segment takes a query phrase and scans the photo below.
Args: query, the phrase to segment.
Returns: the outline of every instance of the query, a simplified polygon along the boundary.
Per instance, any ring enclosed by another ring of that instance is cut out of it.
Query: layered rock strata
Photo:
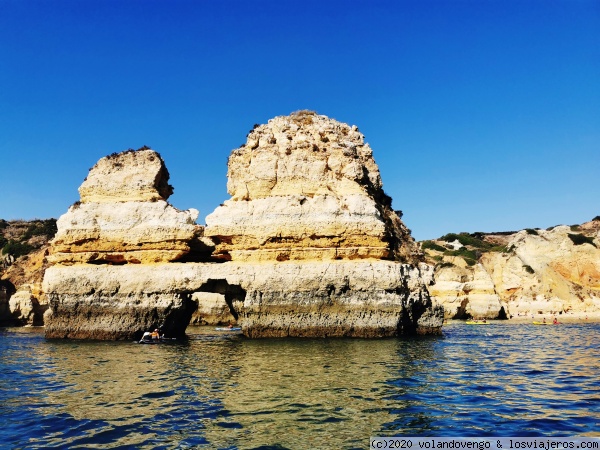
[[[439,252],[435,252],[438,258],[443,258],[443,262],[436,266],[433,283],[428,289],[435,300],[444,306],[447,318],[477,317],[490,319],[528,317],[541,315],[548,316],[579,317],[600,316],[600,219],[577,226],[558,226],[548,230],[528,229],[501,237],[492,237],[503,250],[483,252],[476,263],[469,265],[460,257],[444,256]]]
[[[208,217],[204,238],[198,230],[193,212],[181,212],[166,203],[168,174],[159,155],[151,150],[127,152],[102,159],[92,170],[80,190],[82,200],[59,219],[50,259],[56,265],[47,269],[43,285],[52,309],[46,325],[46,337],[124,339],[139,337],[143,331],[159,326],[170,336],[182,335],[197,305],[197,323],[213,323],[234,318],[248,337],[322,337],[331,336],[378,337],[417,333],[439,333],[443,319],[443,308],[433,305],[420,274],[428,268],[417,264],[422,255],[382,189],[380,176],[370,149],[357,129],[306,111],[274,119],[251,133],[247,145],[233,153],[229,161],[229,190],[233,197]],[[212,257],[227,262],[191,262],[190,253],[197,252],[202,238],[204,249],[214,250]]]
[[[63,265],[84,264],[82,268],[89,268],[89,264],[96,264],[100,274],[107,273],[108,265],[121,264],[150,264],[182,260],[188,257],[198,245],[202,230],[195,222],[198,210],[180,211],[166,202],[173,189],[168,183],[169,174],[160,155],[153,150],[145,149],[137,151],[127,151],[102,158],[92,169],[79,189],[81,201],[72,206],[57,222],[58,232],[52,241],[48,259],[51,263]],[[143,331],[162,325],[165,332],[175,336],[182,336],[196,305],[190,298],[163,291],[158,291],[134,297],[124,296],[118,290],[113,292],[90,286],[87,278],[74,276],[66,286],[80,285],[75,292],[48,281],[46,272],[44,288],[52,311],[46,317],[46,336],[50,338],[60,337],[102,339],[126,339],[140,336]],[[102,283],[106,281],[101,275],[97,282]]]
[[[203,293],[218,294],[222,308],[227,308],[248,337],[378,337],[420,333],[427,334],[440,332],[443,310],[432,304],[417,268],[388,261],[366,261],[356,262],[333,261],[329,262],[290,262],[267,265],[260,263],[201,263],[107,266],[88,265],[54,266],[47,270],[44,282],[54,313],[45,331],[48,337],[89,337],[109,339],[138,337],[140,331],[159,324],[169,333],[175,333],[171,323],[161,315],[168,305],[176,305],[190,314],[194,298],[203,299]],[[155,309],[156,317],[151,320],[135,313],[136,308]]]
[[[197,210],[180,211],[166,202],[173,189],[168,183],[169,174],[160,155],[152,150],[122,152],[102,158],[92,169],[79,189],[81,200],[70,207],[67,213],[60,217],[57,222],[58,231],[52,243],[51,253],[48,257],[49,262],[65,264],[82,263],[153,263],[179,260],[189,254],[195,241],[201,234],[201,228],[195,224],[198,214]]]
[[[438,302],[444,306],[446,318],[482,318],[491,319],[506,318],[506,307],[496,292],[494,283],[490,275],[481,264],[469,266],[458,258],[453,258],[454,263],[438,267],[435,272],[435,283],[429,286],[430,295]]]
[[[373,158],[371,149],[357,128],[308,111],[302,111],[291,115],[277,117],[251,131],[245,145],[233,151],[228,161],[228,191],[232,197],[206,218],[206,234],[216,241],[216,255],[226,260],[258,262],[262,261],[359,259],[387,259],[408,262],[417,262],[421,255],[408,230],[391,207],[391,200],[383,191],[379,170]]]

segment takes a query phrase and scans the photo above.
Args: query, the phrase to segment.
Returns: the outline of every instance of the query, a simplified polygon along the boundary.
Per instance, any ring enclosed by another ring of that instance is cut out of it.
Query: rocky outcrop
[[[228,161],[228,191],[232,197],[206,218],[206,234],[216,241],[216,255],[225,260],[257,262],[262,261],[385,259],[417,263],[421,255],[409,232],[391,206],[391,199],[383,192],[380,174],[373,158],[371,149],[356,126],[350,126],[308,111],[302,111],[291,115],[277,117],[251,131],[245,145],[233,151]]]
[[[231,155],[228,170],[231,199],[207,218],[205,237],[194,223],[196,213],[179,211],[165,202],[169,194],[168,173],[159,155],[151,150],[121,153],[100,160],[80,189],[81,201],[58,220],[58,231],[49,258],[55,265],[46,271],[43,286],[52,308],[46,326],[46,337],[110,339],[138,338],[145,330],[161,326],[167,335],[182,336],[195,309],[198,324],[236,320],[248,337],[319,336],[381,337],[417,333],[439,333],[444,316],[441,307],[433,305],[421,276],[429,267],[417,263],[423,257],[407,229],[391,207],[391,199],[383,193],[379,172],[370,149],[357,129],[306,111],[275,119],[251,132],[246,145]],[[213,252],[212,258],[226,262],[195,262],[190,253],[198,252],[199,242]]]
[[[482,263],[494,281],[498,295],[508,304],[509,312],[512,316],[538,314],[588,313],[600,313],[600,236],[597,232],[590,236],[566,226],[559,226],[549,230],[538,230],[534,233],[523,231],[516,234],[509,243],[510,253],[487,255],[482,259]]]
[[[435,269],[435,283],[429,286],[430,295],[444,307],[446,318],[486,318],[490,319],[505,318],[505,310],[501,300],[496,292],[493,281],[482,265],[469,266],[459,258],[452,258],[454,262],[440,265]]]
[[[159,153],[149,149],[136,151],[127,151],[102,158],[92,169],[80,189],[81,201],[72,206],[57,222],[58,231],[52,242],[48,259],[52,264],[68,265],[85,263],[100,265],[99,272],[103,273],[110,264],[150,264],[187,259],[200,243],[202,228],[194,223],[198,214],[197,210],[180,211],[166,202],[173,189],[168,183],[169,174]],[[145,330],[162,325],[166,332],[176,336],[183,333],[196,306],[191,299],[167,292],[159,292],[130,298],[117,291],[101,295],[88,291],[85,278],[74,278],[73,283],[81,285],[76,293],[45,281],[45,288],[52,312],[46,316],[46,336],[103,339],[121,339],[137,337]]]
[[[20,325],[42,326],[44,322],[43,318],[44,314],[48,308],[47,302],[42,303],[38,300],[39,294],[34,295],[35,287],[28,285],[23,285],[10,297],[9,306],[11,317],[11,324]]]
[[[466,245],[459,249],[444,250],[435,246],[444,245],[444,241],[426,245],[428,260],[438,259],[434,276],[434,282],[429,289],[432,296],[445,307],[446,317],[451,318],[479,317],[492,319],[510,317],[514,318],[540,315],[572,317],[600,316],[600,219],[577,226],[558,226],[547,230],[529,229],[518,232],[485,236],[483,242],[472,235],[460,235]],[[486,241],[491,247],[485,246]]]
[[[421,281],[419,269],[389,261],[366,261],[356,262],[332,261],[327,262],[289,262],[266,265],[262,263],[201,263],[107,266],[87,265],[55,266],[48,269],[44,281],[53,308],[59,309],[45,329],[48,337],[123,339],[138,337],[141,331],[160,325],[170,334],[175,334],[174,322],[165,317],[165,312],[171,304],[191,315],[193,301],[209,297],[214,308],[227,309],[248,337],[378,337],[405,334],[440,332],[442,309],[432,305],[425,287]],[[137,309],[150,309],[157,311],[155,317],[135,313]]]
[[[30,221],[17,220],[9,221],[0,220],[0,246],[2,246],[2,264],[0,264],[0,323],[6,325],[43,325],[42,316],[47,307],[47,300],[41,288],[43,275],[47,265],[45,258],[48,250],[48,242],[54,235],[56,231],[56,220],[52,219],[42,220],[35,219]]]
[[[70,207],[68,212],[57,220],[58,231],[52,243],[51,253],[48,259],[51,263],[71,264],[76,263],[152,263],[181,260],[189,254],[202,233],[202,228],[195,224],[198,214],[197,210],[180,211],[167,203],[167,199],[174,189],[168,184],[169,174],[160,155],[153,150],[146,149],[138,151],[127,151],[102,158],[92,169],[79,189],[81,200]]]

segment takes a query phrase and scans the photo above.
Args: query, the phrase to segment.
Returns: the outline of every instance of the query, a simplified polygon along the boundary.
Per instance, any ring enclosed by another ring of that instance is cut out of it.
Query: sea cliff
[[[445,318],[529,319],[537,317],[557,317],[564,320],[600,319],[600,218],[579,225],[557,226],[546,229],[528,229],[517,232],[494,233],[450,234],[436,240],[422,243],[428,263],[435,265],[433,284],[429,286],[430,294],[445,307]]]

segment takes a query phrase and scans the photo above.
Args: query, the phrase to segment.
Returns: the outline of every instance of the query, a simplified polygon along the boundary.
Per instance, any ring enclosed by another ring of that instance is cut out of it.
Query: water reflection
[[[46,341],[38,331],[0,332],[4,344],[0,359],[0,412],[9,422],[0,433],[0,444],[16,448],[84,448],[92,446],[137,448],[256,448],[267,445],[282,448],[365,448],[371,435],[427,435],[436,436],[501,435],[593,435],[600,425],[600,364],[596,349],[600,326],[535,327],[523,325],[493,325],[475,328],[456,323],[445,328],[443,337],[378,340],[251,340],[198,327],[187,330],[191,339],[185,344],[149,346],[118,342]]]
[[[434,340],[429,339],[419,341],[418,349],[407,349],[411,345],[398,340],[365,341],[361,340],[316,340],[246,341],[243,347],[244,353],[232,361],[236,368],[228,390],[224,393],[223,403],[230,416],[222,420],[230,426],[216,426],[208,428],[206,436],[211,441],[233,445],[242,438],[247,439],[248,430],[252,430],[251,439],[255,445],[280,445],[290,448],[308,447],[307,437],[313,447],[326,447],[333,438],[356,442],[358,448],[362,448],[370,435],[388,421],[391,410],[399,405],[385,397],[386,382],[400,366],[407,376],[419,368],[415,361],[435,357]],[[412,353],[412,357],[404,358],[407,352]]]

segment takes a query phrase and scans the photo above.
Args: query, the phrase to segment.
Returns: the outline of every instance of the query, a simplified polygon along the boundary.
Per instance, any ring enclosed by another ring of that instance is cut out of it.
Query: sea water
[[[475,326],[457,322],[444,327],[442,336],[374,340],[352,339],[285,339],[249,340],[238,334],[216,331],[211,327],[189,327],[187,342],[159,345],[141,345],[131,342],[94,342],[46,340],[40,328],[0,328],[0,448],[21,449],[42,448],[205,449],[367,449],[370,436],[598,436],[600,432],[600,324],[545,326],[499,323]]]

